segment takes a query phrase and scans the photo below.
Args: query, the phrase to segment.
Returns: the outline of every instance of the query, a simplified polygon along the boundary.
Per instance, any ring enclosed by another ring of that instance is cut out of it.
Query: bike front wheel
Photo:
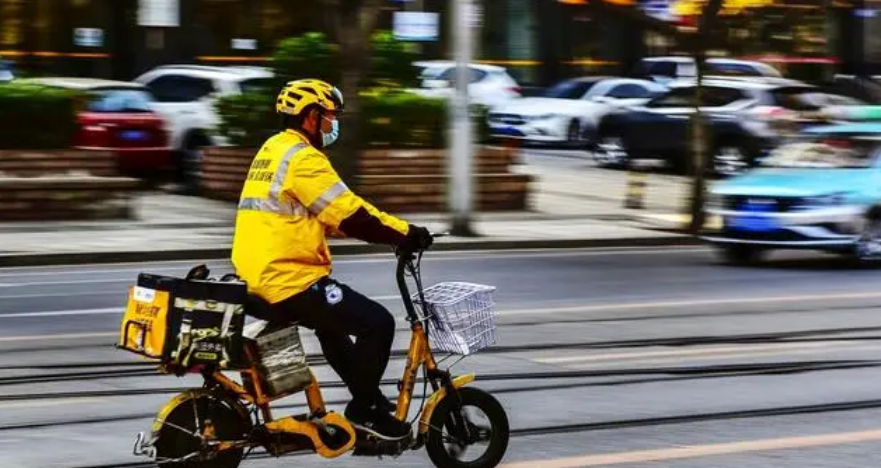
[[[502,406],[491,394],[477,388],[467,387],[459,389],[455,394],[448,394],[440,402],[431,415],[426,446],[429,457],[437,468],[494,468],[500,463],[507,449],[510,433],[508,418]]]

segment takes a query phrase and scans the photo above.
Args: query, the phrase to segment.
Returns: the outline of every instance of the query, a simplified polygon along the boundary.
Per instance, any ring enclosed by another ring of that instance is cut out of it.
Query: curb
[[[68,253],[14,254],[0,254],[0,267],[47,266],[56,266],[86,264],[128,263],[191,260],[209,260],[228,259],[230,255],[230,248],[208,248],[202,249],[143,251],[72,252]],[[486,240],[438,242],[432,247],[432,251],[452,252],[457,251],[546,249],[634,247],[689,246],[702,245],[702,240],[686,235],[662,235],[653,237],[631,238],[539,240]],[[344,244],[331,246],[332,255],[354,255],[384,253],[391,253],[391,247],[367,244]]]

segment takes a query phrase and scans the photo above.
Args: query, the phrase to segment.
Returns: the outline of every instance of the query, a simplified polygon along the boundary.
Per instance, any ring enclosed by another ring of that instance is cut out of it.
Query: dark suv
[[[828,102],[847,105],[860,103],[852,100],[834,101],[838,96],[829,95],[818,88],[797,81],[752,79],[709,79],[704,81],[702,109],[708,125],[713,170],[722,175],[732,175],[752,166],[756,159],[778,144],[782,136],[777,125],[779,119],[788,119],[818,111]],[[622,165],[631,159],[661,159],[680,172],[688,169],[690,123],[696,97],[696,85],[693,81],[673,83],[669,92],[648,102],[645,106],[624,109],[605,116],[597,125],[597,143],[592,149],[598,162],[603,165]]]

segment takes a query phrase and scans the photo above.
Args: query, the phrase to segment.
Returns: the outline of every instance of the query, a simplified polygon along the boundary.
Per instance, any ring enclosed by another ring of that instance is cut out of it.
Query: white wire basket
[[[434,349],[462,355],[470,355],[495,343],[495,305],[492,293],[497,289],[492,286],[461,282],[443,282],[425,289],[424,294],[425,299],[424,304],[418,294],[412,295],[412,300],[426,318],[430,341]]]

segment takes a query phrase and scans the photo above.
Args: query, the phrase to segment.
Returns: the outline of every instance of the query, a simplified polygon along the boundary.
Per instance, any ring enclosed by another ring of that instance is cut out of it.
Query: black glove
[[[427,250],[433,243],[433,237],[428,229],[414,225],[410,225],[408,234],[400,247],[402,250],[410,252],[415,252]]]

